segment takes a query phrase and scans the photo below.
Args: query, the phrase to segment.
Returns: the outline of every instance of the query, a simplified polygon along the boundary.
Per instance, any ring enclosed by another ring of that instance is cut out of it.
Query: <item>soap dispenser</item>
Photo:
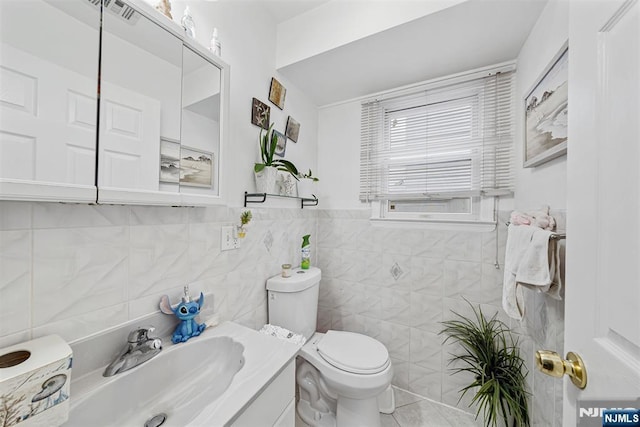
[[[190,11],[189,6],[186,6],[184,13],[181,20],[181,23],[186,35],[192,39],[195,39],[195,24],[191,15]]]

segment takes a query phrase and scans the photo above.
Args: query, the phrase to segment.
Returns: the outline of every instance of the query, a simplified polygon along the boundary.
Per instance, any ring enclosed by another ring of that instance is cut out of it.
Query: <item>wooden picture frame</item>
[[[300,124],[294,119],[290,116],[288,116],[285,133],[286,137],[291,140],[296,144],[299,136]]]
[[[274,154],[278,156],[283,157],[285,156],[286,146],[287,139],[285,135],[278,131],[274,130],[272,131],[277,137],[277,142],[276,149],[274,153]]]
[[[252,108],[251,123],[260,127],[268,131],[270,120],[270,107],[266,104],[256,98],[252,98]]]
[[[282,110],[284,109],[284,105],[286,93],[286,88],[276,79],[272,77],[271,84],[269,94],[269,100],[280,109]]]
[[[566,42],[543,71],[524,99],[524,153],[524,168],[535,167],[567,153],[567,147],[568,83],[568,45]]]

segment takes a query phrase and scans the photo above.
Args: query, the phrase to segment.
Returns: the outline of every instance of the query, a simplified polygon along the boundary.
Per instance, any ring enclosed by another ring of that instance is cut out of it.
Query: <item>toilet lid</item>
[[[380,372],[386,368],[389,364],[389,356],[386,347],[378,341],[370,337],[356,333],[330,330],[324,336],[317,345],[317,349],[322,358],[335,367],[345,371],[360,374],[372,374]]]

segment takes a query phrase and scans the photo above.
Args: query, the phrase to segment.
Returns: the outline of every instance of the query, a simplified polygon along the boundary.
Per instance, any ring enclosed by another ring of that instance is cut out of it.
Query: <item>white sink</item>
[[[109,378],[103,378],[100,371],[93,373],[82,379],[84,392],[74,396],[72,386],[72,394],[70,416],[66,426],[136,426],[143,427],[148,420],[159,414],[166,414],[166,420],[161,426],[186,426],[197,416],[202,409],[223,395],[245,363],[244,353],[245,347],[230,337],[203,334],[184,343],[167,346],[159,355],[137,367]]]

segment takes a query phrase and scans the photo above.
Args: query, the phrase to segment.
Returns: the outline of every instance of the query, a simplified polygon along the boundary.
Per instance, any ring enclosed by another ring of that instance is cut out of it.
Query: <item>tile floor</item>
[[[394,387],[396,403],[396,408],[393,414],[389,415],[385,414],[381,414],[381,421],[382,427],[477,427],[483,425],[476,421],[473,416],[458,409],[436,402],[415,394]],[[296,427],[307,427],[300,419],[296,417]]]
[[[394,387],[396,406],[394,413],[390,415],[382,414],[382,427],[475,427],[483,425],[474,419],[474,416],[455,408],[427,399],[423,397]]]

